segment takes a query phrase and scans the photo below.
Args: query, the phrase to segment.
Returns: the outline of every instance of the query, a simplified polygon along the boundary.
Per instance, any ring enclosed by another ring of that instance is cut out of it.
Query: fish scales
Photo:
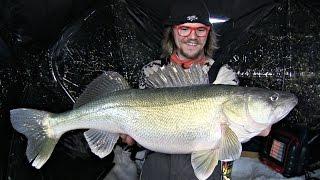
[[[220,136],[220,126],[219,117],[221,109],[221,103],[227,98],[223,97],[227,94],[226,88],[217,86],[211,87],[203,86],[197,87],[189,87],[161,89],[157,89],[149,91],[138,90],[134,89],[119,91],[109,94],[105,94],[101,99],[94,101],[75,109],[71,112],[61,114],[54,122],[61,120],[55,128],[57,133],[63,133],[71,129],[86,128],[91,128],[105,130],[111,132],[129,134],[143,145],[152,150],[174,153],[188,153],[197,150],[212,148]],[[164,147],[159,141],[166,142]],[[220,94],[215,96],[213,93]]]
[[[41,168],[49,158],[61,135],[68,131],[76,129],[88,129],[84,135],[92,152],[101,158],[110,154],[118,139],[120,134],[127,134],[134,138],[138,143],[148,149],[159,152],[173,154],[191,154],[191,163],[197,178],[202,180],[210,176],[219,161],[229,161],[239,158],[242,150],[241,143],[247,141],[261,133],[265,135],[269,133],[272,125],[285,117],[295,106],[298,102],[297,97],[291,93],[258,88],[223,85],[203,85],[142,90],[131,89],[122,76],[114,72],[106,72],[89,84],[87,88],[77,101],[73,110],[58,114],[32,109],[21,108],[10,110],[11,125],[19,132],[28,137],[28,146],[26,152],[27,157],[34,167]],[[227,82],[231,84],[237,84],[235,73],[227,68],[217,74],[223,78],[217,78],[216,82]],[[179,66],[168,67],[162,72],[174,72],[187,73]],[[164,79],[171,78],[170,74],[162,74]],[[201,71],[201,66],[195,66],[195,71]],[[160,83],[159,88],[167,84]],[[149,76],[157,76],[157,72]],[[176,77],[187,75],[183,74]]]

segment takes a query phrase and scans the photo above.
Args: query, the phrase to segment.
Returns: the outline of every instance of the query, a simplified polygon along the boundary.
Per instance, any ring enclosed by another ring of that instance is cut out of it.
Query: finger
[[[120,138],[125,139],[126,139],[126,136],[128,136],[124,134],[120,134]]]
[[[270,127],[266,129],[261,132],[259,132],[261,133],[257,135],[259,136],[263,136],[263,137],[267,136],[270,132],[271,131],[271,127]]]
[[[135,141],[132,137],[128,136],[126,138],[126,142],[128,145],[132,145],[135,144]]]

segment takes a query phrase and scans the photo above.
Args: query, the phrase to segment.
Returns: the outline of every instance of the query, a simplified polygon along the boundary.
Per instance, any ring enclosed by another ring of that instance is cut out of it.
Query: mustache
[[[202,44],[197,40],[191,40],[193,39],[185,41],[185,43],[191,43],[198,44]]]

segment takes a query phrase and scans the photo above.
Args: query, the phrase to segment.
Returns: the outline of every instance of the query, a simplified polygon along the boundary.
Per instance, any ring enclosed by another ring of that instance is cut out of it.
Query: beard
[[[187,59],[197,59],[203,56],[204,54],[204,49],[202,48],[196,51],[192,51],[191,53],[186,50],[188,49],[184,49],[188,47],[188,43],[192,43],[202,46],[202,45],[199,41],[195,40],[189,40],[184,42],[183,41],[183,46],[184,44],[185,48],[182,48],[178,49],[178,54],[183,57]]]
[[[191,54],[184,52],[186,51],[180,50],[180,54],[184,57],[188,59],[196,59],[200,58],[203,54],[203,51],[199,50],[198,52]]]

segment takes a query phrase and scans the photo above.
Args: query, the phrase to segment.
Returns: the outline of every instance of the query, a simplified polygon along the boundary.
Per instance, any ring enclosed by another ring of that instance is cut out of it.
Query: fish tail
[[[44,111],[37,110],[31,109],[19,108],[21,109],[14,109],[10,111],[10,117],[12,125],[17,131],[25,135],[28,139],[28,143],[26,153],[28,159],[32,164],[35,168],[40,169],[50,157],[52,152],[60,137],[60,134],[57,138],[54,134],[50,126],[50,122],[52,115],[51,113]]]

